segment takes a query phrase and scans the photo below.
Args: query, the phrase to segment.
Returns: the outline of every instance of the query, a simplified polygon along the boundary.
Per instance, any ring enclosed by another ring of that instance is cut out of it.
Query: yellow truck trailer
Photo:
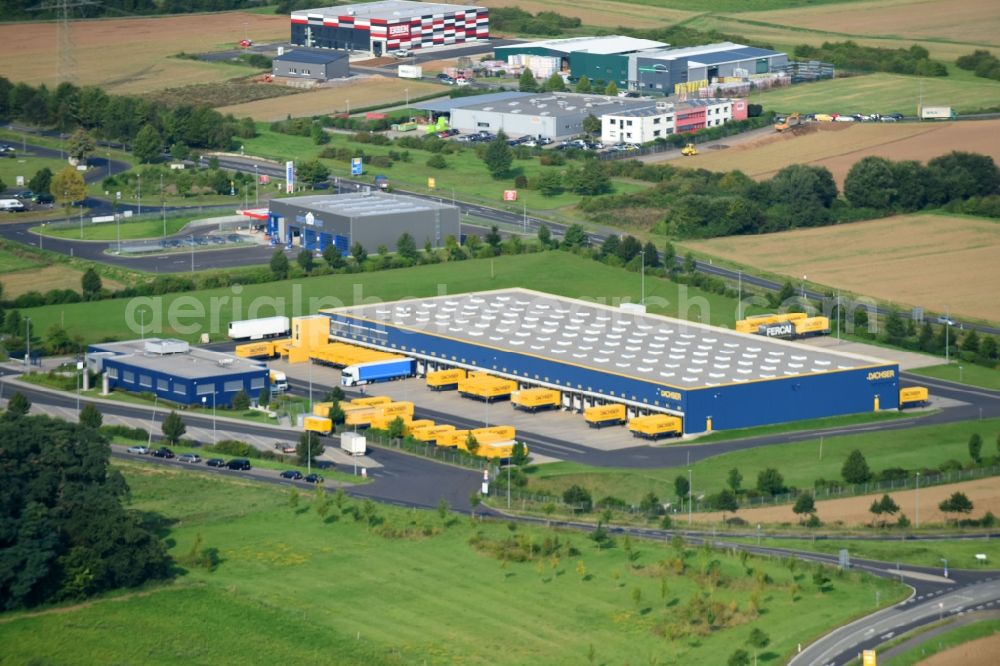
[[[819,335],[827,335],[830,331],[830,323],[828,317],[818,316],[760,325],[755,333],[765,337],[784,339],[796,339]]]
[[[481,375],[458,381],[458,392],[464,397],[490,402],[508,399],[513,392],[517,390],[517,383],[513,381],[485,375]]]
[[[511,397],[512,406],[516,409],[532,412],[547,409],[556,409],[560,407],[561,403],[561,392],[557,390],[544,388],[533,388],[529,389],[524,389],[512,392]]]
[[[606,426],[616,426],[624,424],[626,419],[626,409],[624,405],[620,404],[609,404],[590,407],[584,410],[584,418],[590,428],[600,428]]]
[[[388,417],[389,421],[397,417],[401,417],[405,420],[412,419],[414,408],[413,402],[394,402],[389,404],[369,406],[352,406],[345,410],[345,425],[366,427],[371,425],[373,420]]]
[[[446,369],[442,370],[428,372],[426,378],[426,386],[432,390],[437,391],[456,390],[458,387],[459,382],[467,378],[466,370],[461,369]]]
[[[445,424],[444,424],[413,429],[411,434],[416,440],[427,443],[436,443],[440,438],[446,434],[456,430],[456,426]]]
[[[235,346],[235,355],[240,358],[272,358],[277,356],[275,341],[267,340],[269,341],[259,341]]]
[[[654,414],[645,416],[635,417],[629,421],[628,428],[634,436],[649,439],[658,439],[670,436],[682,436],[682,420],[677,417],[661,414]]]
[[[918,406],[922,406],[927,404],[929,400],[929,392],[928,387],[916,386],[901,388],[899,392],[899,409]]]
[[[329,435],[333,429],[333,423],[329,418],[314,416],[306,416],[304,420],[304,429],[308,432],[314,432],[321,435]]]
[[[468,436],[471,432],[468,430],[453,429],[452,430],[439,432],[435,438],[435,444],[440,447],[456,448],[457,447],[464,447]]]
[[[488,459],[497,459],[502,460],[511,458],[513,454],[513,448],[517,442],[513,440],[495,442],[481,443],[475,455]],[[529,450],[524,444],[525,454]]]
[[[830,322],[829,317],[821,316],[796,320],[794,323],[796,337],[802,337],[814,335],[825,335],[830,333]]]
[[[472,434],[479,442],[492,441],[496,441],[514,439],[516,435],[516,431],[514,427],[510,426],[493,426],[470,430]]]
[[[434,421],[427,419],[418,419],[410,421],[406,424],[405,433],[407,435],[412,435],[418,431],[423,429],[432,427],[435,425]]]
[[[745,318],[736,322],[736,332],[749,333],[753,334],[758,333],[760,327],[766,325],[777,324],[783,322],[794,321],[809,317],[806,313],[793,312],[795,313],[785,313],[754,315]]]
[[[325,417],[329,415],[329,411],[334,403],[332,402],[319,402],[313,404],[312,414],[316,416]]]

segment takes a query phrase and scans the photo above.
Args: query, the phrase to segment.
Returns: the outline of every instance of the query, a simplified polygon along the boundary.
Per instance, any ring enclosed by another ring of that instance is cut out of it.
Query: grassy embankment
[[[50,226],[32,228],[32,231],[51,237],[75,240],[110,242],[120,239],[124,241],[141,239],[160,238],[178,233],[191,221],[208,217],[206,213],[167,217],[164,224],[164,219],[123,220],[119,225],[112,222],[97,224],[84,223],[83,228],[69,226],[57,228]]]
[[[843,463],[852,449],[862,450],[872,470],[877,471],[892,467],[915,469],[938,466],[949,460],[968,461],[968,438],[977,431],[989,446],[1000,429],[1000,418],[941,425],[916,427],[904,430],[848,435],[824,440],[820,459],[820,439],[752,448],[714,456],[691,464],[695,494],[713,494],[725,489],[729,470],[736,468],[743,474],[743,487],[754,487],[759,471],[774,466],[783,476],[787,486],[810,489],[817,479],[840,480]],[[577,484],[589,489],[595,501],[606,496],[614,496],[637,505],[645,493],[652,492],[666,502],[674,498],[674,481],[677,476],[687,476],[687,467],[633,469],[595,467],[571,462],[559,462],[529,468],[527,490],[539,490],[560,494],[571,485]]]
[[[942,566],[942,558],[947,559],[949,569],[974,569],[997,568],[1000,555],[1000,540],[984,538],[972,539],[926,540],[919,541],[896,539],[888,539],[884,541],[858,540],[838,540],[834,537],[823,540],[772,538],[765,535],[760,543],[769,547],[811,551],[835,555],[842,549],[848,549],[852,558],[873,559],[892,563],[896,562],[936,568]],[[757,538],[726,539],[738,543],[757,543]],[[987,554],[987,565],[977,563],[975,554]]]
[[[219,338],[230,320],[244,318],[254,302],[276,303],[282,313],[295,316],[315,313],[318,309],[353,304],[367,298],[390,300],[437,295],[439,288],[451,293],[522,286],[575,298],[594,298],[616,306],[616,299],[639,300],[639,275],[563,252],[547,252],[458,262],[448,262],[405,269],[345,275],[334,275],[244,286],[240,295],[242,308],[234,317],[231,289],[215,289],[156,297],[152,302],[156,311],[146,318],[147,333],[197,341],[201,332],[209,331],[214,339]],[[25,310],[22,315],[31,317],[36,330],[46,331],[51,324],[62,321],[71,335],[79,334],[87,341],[134,336],[138,328],[133,331],[126,325],[125,314],[130,301],[122,299],[79,304],[47,306]],[[646,279],[646,299],[650,312],[686,318],[689,304],[694,320],[703,315],[707,323],[732,327],[735,319],[735,300],[659,279]],[[218,327],[210,326],[212,302],[216,303]],[[255,316],[270,316],[272,307],[263,307]],[[171,324],[171,311],[176,322]]]
[[[884,662],[888,666],[911,666],[921,663],[931,655],[946,651],[954,647],[980,639],[992,636],[1000,632],[1000,620],[994,619],[961,626],[932,638],[925,643],[917,645],[899,654]]]
[[[962,383],[1000,391],[1000,371],[969,363],[959,363],[953,362],[949,364],[916,369],[909,372],[913,374]]]
[[[773,643],[760,655],[762,664],[780,664],[802,642],[871,609],[876,590],[887,605],[906,595],[899,585],[862,574],[833,575],[824,593],[818,589],[811,567],[751,558],[743,565],[738,558],[719,552],[674,548],[661,543],[617,540],[616,547],[600,549],[582,534],[492,523],[471,523],[465,518],[363,503],[349,499],[330,505],[325,519],[317,515],[315,496],[246,482],[125,464],[134,508],[163,516],[174,556],[184,558],[200,534],[202,547],[217,548],[222,561],[214,572],[192,567],[173,584],[36,617],[8,614],[0,622],[0,640],[9,659],[87,660],[91,662],[166,661],[372,664],[431,663],[574,664],[624,659],[635,664],[663,660],[713,664],[744,644],[752,627],[762,627]],[[469,542],[478,538],[491,545],[506,543],[507,556]],[[177,631],[161,631],[164,617],[180,618]],[[556,538],[560,545],[549,554],[530,554],[531,548],[552,549]],[[716,628],[708,631],[705,612],[713,613]]]

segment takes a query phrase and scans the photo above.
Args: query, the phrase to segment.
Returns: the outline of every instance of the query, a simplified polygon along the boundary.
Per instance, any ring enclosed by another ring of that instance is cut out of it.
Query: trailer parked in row
[[[467,375],[466,370],[453,368],[428,372],[426,376],[426,384],[429,389],[436,391],[441,391],[454,390],[458,388],[459,382],[466,379]]]
[[[262,318],[230,322],[228,328],[228,338],[236,340],[244,339],[253,340],[276,337],[287,335],[290,331],[290,321],[288,317],[281,316]]]
[[[624,424],[626,419],[626,409],[624,405],[620,404],[609,404],[590,407],[584,410],[584,418],[590,428],[601,428],[607,426],[618,426]]]
[[[648,439],[658,439],[673,436],[679,436],[683,435],[682,422],[680,418],[663,414],[653,414],[632,418],[628,424],[628,429],[632,432],[633,436]]]
[[[516,409],[532,412],[548,409],[558,409],[561,403],[561,392],[557,390],[544,388],[533,388],[514,391],[511,395],[511,400],[512,406]]]
[[[415,375],[416,360],[398,355],[397,357],[384,360],[358,364],[345,367],[341,373],[341,385],[350,387],[378,382],[395,380]]]
[[[899,409],[922,406],[928,405],[929,399],[929,391],[927,387],[917,386],[901,388],[899,392]]]
[[[756,332],[760,336],[786,339],[798,339],[812,336],[830,334],[830,323],[828,317],[818,316],[797,319],[780,323],[761,325]]]

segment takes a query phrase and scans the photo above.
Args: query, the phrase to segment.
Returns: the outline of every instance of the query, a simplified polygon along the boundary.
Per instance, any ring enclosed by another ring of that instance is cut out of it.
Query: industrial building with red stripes
[[[378,2],[302,10],[291,13],[291,43],[296,46],[334,49],[352,52],[366,52],[374,58],[399,49],[411,50],[485,39],[489,37],[488,9],[484,7],[417,2],[406,0],[385,0]]]

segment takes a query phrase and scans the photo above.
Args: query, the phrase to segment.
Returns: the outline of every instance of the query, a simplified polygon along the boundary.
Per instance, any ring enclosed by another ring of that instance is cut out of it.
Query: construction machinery
[[[694,143],[687,143],[681,150],[682,156],[694,156],[698,154],[698,151]]]
[[[791,128],[797,126],[801,123],[801,118],[799,112],[795,112],[790,114],[781,122],[774,125],[775,131],[782,132]]]

